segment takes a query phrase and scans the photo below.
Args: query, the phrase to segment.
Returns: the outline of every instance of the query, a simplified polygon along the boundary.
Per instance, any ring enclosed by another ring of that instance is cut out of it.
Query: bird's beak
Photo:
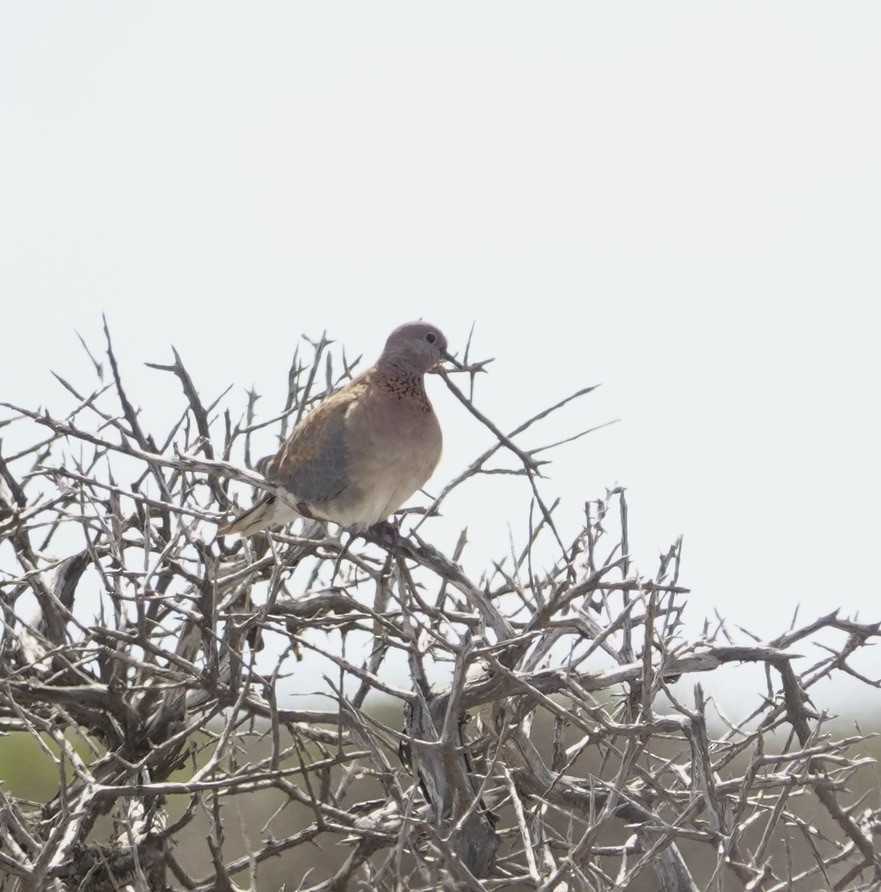
[[[461,363],[446,350],[442,350],[441,353],[442,358],[451,364],[456,368],[462,370],[465,368],[462,363]]]

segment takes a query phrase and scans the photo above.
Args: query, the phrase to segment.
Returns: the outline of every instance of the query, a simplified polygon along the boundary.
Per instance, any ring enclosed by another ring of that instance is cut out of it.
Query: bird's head
[[[431,370],[442,361],[446,360],[457,366],[461,365],[448,352],[446,338],[438,328],[428,323],[420,321],[403,324],[396,328],[389,336],[378,365],[393,365],[411,370],[417,373],[423,373]]]

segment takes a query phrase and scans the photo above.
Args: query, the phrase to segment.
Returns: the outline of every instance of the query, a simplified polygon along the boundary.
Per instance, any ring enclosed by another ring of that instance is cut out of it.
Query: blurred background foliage
[[[251,843],[298,832],[311,824],[315,817],[308,808],[289,801],[281,791],[267,790],[222,797],[223,827],[230,856],[247,856]],[[43,747],[30,735],[20,731],[0,735],[0,782],[5,792],[43,804],[58,793],[58,770],[50,753],[57,756],[58,748],[43,737]],[[338,836],[327,835],[308,845],[284,852],[262,864],[256,892],[274,892],[310,886],[332,875],[351,850]],[[858,731],[877,734],[851,747],[846,755],[855,760],[874,760],[875,764],[866,764],[854,774],[847,793],[849,802],[867,794],[866,806],[876,806],[881,800],[881,740],[881,716],[848,714],[829,718],[825,731],[844,737]],[[211,871],[211,857],[208,843],[210,802],[203,796],[194,820],[178,834],[175,856],[196,877]],[[814,796],[789,800],[787,807],[813,829],[813,833],[834,839],[840,835]],[[717,858],[706,844],[680,840],[679,845],[699,887],[710,881]],[[788,847],[795,870],[811,863],[810,843],[801,829],[785,823],[786,836],[779,834],[774,847]],[[271,747],[263,727],[255,726],[252,733],[242,735],[236,747],[241,764],[265,756]],[[588,748],[571,767],[572,774],[605,776],[602,755],[594,748]],[[549,754],[553,745],[553,725],[546,712],[537,710],[533,739],[541,751]],[[399,729],[401,725],[401,710],[393,700],[385,700],[367,711],[380,722]],[[168,820],[173,823],[190,804],[190,796],[176,795],[168,798]],[[205,749],[194,750],[187,764],[168,780],[184,780],[192,775],[192,766],[205,763]],[[378,785],[369,778],[357,777],[360,798],[382,795]],[[646,871],[632,887],[637,892],[656,892],[656,877]],[[788,734],[779,731],[766,737],[776,743],[772,751],[782,751]],[[623,842],[629,834],[626,827],[615,830],[606,843]],[[89,745],[83,740],[73,741],[78,753],[85,755]],[[710,736],[725,734],[725,727],[720,723],[710,727]],[[746,842],[757,842],[763,827],[758,826]],[[669,742],[671,756],[677,753],[683,742]],[[745,759],[731,766],[732,774],[744,769]],[[103,836],[110,837],[113,823],[108,817]],[[235,877],[241,885],[248,883],[246,870]],[[339,782],[344,772],[340,768],[333,772],[333,782]],[[207,747],[213,740],[210,732],[201,739]],[[291,758],[283,767],[296,764]],[[656,746],[653,755],[663,755]]]

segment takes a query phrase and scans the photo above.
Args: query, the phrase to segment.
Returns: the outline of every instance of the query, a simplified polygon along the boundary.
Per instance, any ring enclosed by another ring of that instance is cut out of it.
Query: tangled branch
[[[252,393],[238,423],[219,397],[206,405],[176,350],[171,364],[151,364],[178,379],[184,399],[178,418],[161,437],[147,430],[128,393],[107,331],[106,356],[111,376],[86,390],[59,378],[73,404],[60,415],[5,404],[4,426],[22,446],[0,446],[0,729],[24,737],[57,771],[56,793],[40,803],[0,790],[0,890],[280,888],[331,890],[348,888],[587,889],[742,887],[755,890],[876,888],[881,879],[880,811],[854,789],[867,763],[862,734],[839,737],[812,692],[820,682],[842,673],[858,676],[877,701],[879,681],[859,676],[849,658],[881,637],[881,623],[858,623],[833,613],[767,641],[734,641],[723,622],[694,640],[684,633],[680,542],[672,543],[651,577],[635,574],[629,548],[626,494],[619,487],[586,504],[583,527],[573,533],[559,527],[539,473],[547,447],[526,449],[522,435],[593,389],[584,387],[505,434],[475,405],[475,377],[485,363],[466,363],[469,388],[444,380],[493,442],[441,490],[396,540],[342,537],[320,524],[231,543],[215,538],[216,523],[265,483],[252,462],[252,438],[268,426],[280,434],[351,374],[324,337],[293,357],[286,408],[274,418],[259,422]],[[433,518],[451,493],[498,472],[525,478],[526,542],[473,575],[464,570],[465,532],[448,555],[430,543]],[[696,680],[727,665],[760,664],[768,682],[736,720],[727,717]],[[292,707],[287,679],[307,676],[329,702],[328,709]],[[803,669],[806,648],[831,636],[839,643]]]

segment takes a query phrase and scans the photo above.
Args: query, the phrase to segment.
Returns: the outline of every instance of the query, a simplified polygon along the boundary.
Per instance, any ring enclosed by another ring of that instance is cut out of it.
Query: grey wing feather
[[[330,447],[310,460],[299,465],[282,483],[297,499],[316,504],[333,500],[343,492],[349,483],[349,477],[347,473],[348,461],[348,452],[343,431],[340,435],[332,440]]]
[[[338,497],[350,483],[348,447],[345,426],[345,404],[336,406],[320,407],[300,424],[275,456],[261,459],[257,467],[270,480],[283,486],[299,501],[315,504],[325,503]]]

